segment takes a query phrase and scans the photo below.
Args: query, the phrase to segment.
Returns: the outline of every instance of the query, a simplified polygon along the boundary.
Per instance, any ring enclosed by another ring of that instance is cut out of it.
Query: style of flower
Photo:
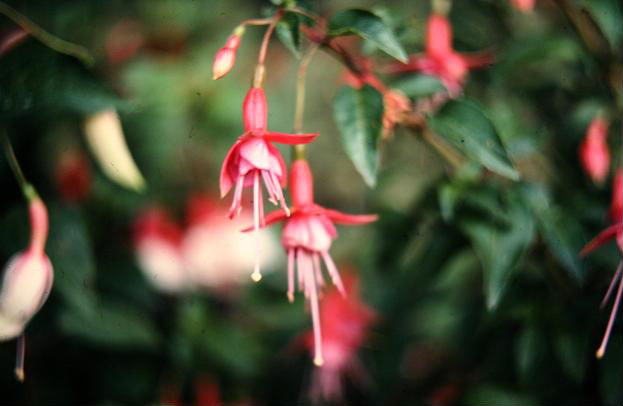
[[[182,230],[169,216],[164,210],[157,208],[150,208],[142,212],[134,222],[134,242],[137,258],[140,268],[148,279],[157,289],[167,293],[177,293],[183,291],[189,286],[187,273],[184,268],[181,251]]]
[[[612,239],[616,239],[620,251],[623,253],[623,170],[619,169],[616,174],[614,179],[612,200],[610,214],[613,224],[601,232],[582,249],[580,255],[586,255]],[[597,358],[602,358],[605,353],[611,332],[621,300],[623,293],[623,259],[619,264],[601,304],[602,309],[606,304],[615,288],[617,280],[619,284],[614,302],[604,336],[596,353]]]
[[[406,64],[398,63],[389,67],[389,73],[399,74],[417,71],[438,77],[444,84],[452,98],[460,95],[464,83],[470,70],[491,64],[492,60],[491,55],[482,53],[476,54],[467,54],[456,52],[452,47],[452,28],[448,19],[440,14],[433,14],[428,18],[425,55],[412,55]]]
[[[298,288],[310,302],[313,325],[315,349],[314,363],[318,366],[323,365],[324,361],[322,347],[322,340],[318,301],[319,297],[319,287],[325,285],[321,270],[321,258],[327,268],[330,278],[341,294],[345,296],[345,290],[336,266],[329,253],[331,245],[337,234],[334,224],[360,225],[372,222],[377,219],[377,215],[350,215],[334,210],[325,208],[314,203],[313,194],[313,181],[312,174],[307,162],[303,159],[297,159],[291,165],[291,196],[293,205],[290,214],[283,208],[266,215],[265,226],[281,221],[285,221],[281,241],[288,256],[288,287],[287,294],[290,301],[294,301],[295,269],[295,262],[298,273]]]
[[[334,290],[324,297],[320,307],[320,323],[322,331],[322,343],[324,358],[324,364],[322,368],[317,368],[313,375],[310,394],[313,400],[340,400],[342,396],[342,382],[344,377],[349,376],[359,382],[365,381],[365,372],[356,354],[366,338],[370,327],[376,319],[375,312],[362,302],[359,296],[357,277],[350,273],[346,273],[344,280],[344,287],[349,296],[345,299],[338,291]],[[306,337],[306,343],[309,349],[313,350],[313,333],[310,332]]]
[[[260,179],[262,179],[269,195],[269,199],[274,205],[280,203],[285,213],[289,216],[289,210],[285,202],[282,189],[285,185],[287,180],[285,163],[278,149],[272,145],[272,142],[293,145],[310,143],[318,134],[291,134],[267,131],[267,105],[265,93],[262,88],[254,87],[249,90],[243,104],[244,133],[239,138],[226,155],[222,166],[220,178],[220,186],[221,198],[227,195],[235,184],[233,200],[229,213],[230,219],[239,214],[242,209],[241,201],[243,187],[253,187],[253,206],[254,228],[257,232],[264,222],[263,201],[260,185]],[[259,261],[256,261],[252,277],[256,282],[261,278]]]
[[[36,196],[29,199],[29,212],[31,231],[29,247],[25,250],[13,256],[5,267],[0,290],[0,341],[9,340],[20,336],[18,348],[18,360],[15,372],[17,377],[20,381],[24,379],[23,362],[24,346],[23,335],[26,325],[39,310],[48,298],[53,282],[53,267],[44,250],[48,232],[48,215],[47,210],[42,200]]]
[[[586,135],[581,144],[579,150],[580,161],[585,171],[595,183],[601,184],[607,177],[610,166],[610,153],[607,142],[608,123],[601,116],[597,116],[591,122],[587,130]]]

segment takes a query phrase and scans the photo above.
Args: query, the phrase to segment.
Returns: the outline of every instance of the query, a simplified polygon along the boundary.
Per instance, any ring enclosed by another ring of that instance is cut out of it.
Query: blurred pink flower
[[[607,177],[610,166],[610,153],[607,142],[608,123],[601,117],[597,116],[591,122],[587,130],[586,135],[579,148],[580,161],[585,171],[595,183],[601,184]]]
[[[244,214],[233,220],[226,219],[227,210],[209,197],[198,195],[189,199],[187,212],[188,220],[188,225],[183,237],[181,249],[184,265],[188,272],[188,276],[193,286],[212,288],[227,288],[244,281],[248,280],[247,270],[255,264],[257,250],[261,262],[265,264],[273,262],[278,255],[278,247],[275,237],[270,233],[261,233],[254,235],[239,232],[244,226],[253,220],[249,214]]]
[[[286,167],[279,150],[273,146],[272,142],[294,145],[310,143],[318,134],[290,134],[267,131],[267,108],[266,97],[263,89],[254,87],[249,90],[243,104],[244,133],[236,142],[226,155],[222,166],[220,178],[220,186],[221,198],[226,195],[235,184],[234,198],[229,213],[230,219],[236,216],[241,212],[242,190],[246,187],[253,187],[253,222],[256,233],[264,222],[263,199],[260,184],[262,178],[269,195],[269,199],[274,205],[279,203],[288,215],[290,213],[285,202],[282,190],[286,182]],[[259,259],[255,264],[252,276],[255,281],[261,279]]]
[[[158,208],[151,208],[143,211],[134,222],[134,242],[138,261],[141,269],[147,278],[157,289],[169,293],[178,293],[188,288],[188,276],[184,267],[180,249],[181,245],[182,231],[178,225],[170,218],[166,212]]]
[[[520,11],[524,13],[528,13],[532,11],[533,10],[535,6],[536,0],[510,0],[511,3],[513,7]]]
[[[23,334],[26,325],[44,304],[48,297],[52,287],[54,274],[52,265],[44,250],[48,233],[48,215],[46,207],[39,197],[30,198],[29,207],[29,212],[31,232],[29,246],[25,251],[15,254],[4,268],[0,293],[0,341],[12,339]],[[23,365],[24,353],[24,343],[23,335],[18,346],[18,360],[15,372],[20,381],[24,379]]]
[[[588,254],[612,239],[616,239],[620,251],[623,253],[623,170],[619,169],[614,178],[613,187],[613,191],[610,214],[613,224],[605,229],[586,245],[579,254],[583,256]],[[605,353],[611,332],[621,300],[623,293],[623,259],[619,264],[601,304],[603,309],[615,288],[617,280],[619,283],[617,292],[608,323],[601,344],[596,353],[597,357],[601,358]]]
[[[320,307],[320,321],[322,332],[322,345],[324,357],[324,366],[314,371],[311,387],[311,397],[315,400],[340,400],[342,396],[342,382],[345,376],[349,375],[359,381],[365,381],[365,372],[356,354],[366,338],[370,327],[376,318],[375,313],[360,300],[358,289],[358,280],[352,273],[346,273],[344,280],[344,287],[348,295],[346,299],[337,290],[332,290],[323,300]],[[309,349],[313,350],[313,333],[309,332],[306,337],[306,343]]]
[[[417,71],[438,77],[444,84],[452,97],[458,96],[461,92],[463,84],[470,70],[492,64],[492,55],[483,53],[469,55],[456,52],[452,47],[452,28],[448,19],[440,14],[432,14],[428,21],[426,39],[426,49],[423,55],[413,55],[406,64],[397,63],[390,66],[389,73],[405,73]]]
[[[318,300],[318,287],[324,285],[324,279],[321,272],[321,257],[333,283],[341,293],[346,294],[338,271],[329,253],[330,246],[337,235],[334,223],[354,225],[365,224],[377,220],[377,215],[349,215],[335,210],[327,209],[314,203],[313,198],[313,180],[310,168],[305,160],[299,159],[292,162],[291,173],[291,194],[293,205],[290,216],[282,209],[272,212],[266,217],[265,222],[267,226],[279,221],[285,221],[285,225],[282,231],[282,244],[288,255],[288,297],[290,301],[294,301],[294,270],[296,261],[298,272],[298,288],[310,302],[314,331],[315,352],[314,363],[319,366],[324,363],[322,348],[321,328],[319,319]]]
[[[92,181],[91,176],[91,172],[87,158],[85,154],[76,149],[69,149],[61,154],[56,165],[55,172],[55,178],[59,192],[65,200],[73,202],[79,202],[85,199],[88,195],[90,191]]]

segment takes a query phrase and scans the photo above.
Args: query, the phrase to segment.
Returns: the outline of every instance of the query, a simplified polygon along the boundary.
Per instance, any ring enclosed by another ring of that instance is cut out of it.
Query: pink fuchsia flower
[[[21,336],[18,347],[18,360],[15,372],[20,381],[24,379],[23,365],[24,357],[24,344],[23,333],[26,325],[45,303],[51,290],[53,282],[53,267],[44,250],[48,232],[48,215],[46,207],[40,198],[35,196],[29,201],[29,212],[31,231],[29,247],[25,250],[13,256],[5,267],[0,290],[0,341],[8,340]]]
[[[190,283],[196,288],[207,288],[222,294],[230,294],[242,282],[248,280],[248,269],[254,266],[256,261],[266,264],[276,260],[279,253],[278,246],[275,236],[271,233],[261,233],[256,236],[240,232],[243,226],[252,222],[252,216],[246,212],[232,220],[226,218],[227,209],[211,198],[203,195],[196,195],[189,199],[187,205],[187,226],[182,239],[181,249],[184,265],[187,270]]]
[[[151,284],[159,290],[168,293],[178,293],[188,288],[188,276],[183,264],[181,249],[182,230],[169,216],[164,210],[157,208],[150,208],[142,212],[134,222],[134,243],[138,262],[141,269]]]
[[[346,298],[336,290],[332,290],[323,300],[320,307],[320,323],[322,331],[322,345],[324,357],[324,364],[322,368],[316,369],[312,378],[311,397],[315,400],[340,400],[342,396],[342,382],[345,376],[349,375],[360,380],[365,380],[365,372],[356,354],[366,338],[370,327],[376,319],[375,312],[362,302],[359,296],[357,278],[348,272],[344,280],[344,287],[349,296]],[[314,347],[313,338],[311,331],[306,337],[306,344],[311,351]]]
[[[511,3],[514,8],[522,12],[523,13],[527,13],[531,12],[534,8],[535,6],[536,0],[510,0]]]
[[[440,14],[434,14],[429,17],[427,28],[425,54],[411,56],[406,64],[395,64],[389,67],[389,73],[405,73],[417,71],[438,77],[445,85],[450,95],[454,97],[459,95],[470,70],[491,64],[492,60],[491,55],[482,53],[470,55],[456,52],[452,47],[452,28],[448,19]]]
[[[610,214],[613,224],[600,233],[583,248],[580,254],[583,256],[588,254],[612,239],[616,239],[620,251],[623,253],[623,172],[620,168],[616,174],[614,179],[612,200]],[[619,282],[617,292],[604,336],[596,354],[598,358],[602,358],[605,353],[611,332],[621,300],[623,293],[623,259],[619,264],[601,304],[603,309],[615,288],[617,281]]]
[[[586,135],[579,148],[580,161],[585,171],[595,183],[601,184],[607,177],[610,166],[610,153],[607,142],[608,123],[601,117],[597,116],[591,122],[587,130]]]
[[[319,366],[323,365],[322,339],[318,305],[319,287],[325,285],[321,270],[321,260],[325,264],[330,278],[341,294],[345,295],[345,290],[337,268],[328,252],[337,234],[334,223],[353,225],[358,225],[372,222],[377,219],[377,215],[349,215],[335,210],[327,209],[314,203],[313,196],[313,180],[310,168],[305,160],[299,159],[293,162],[291,168],[291,196],[293,204],[290,215],[282,208],[267,215],[265,222],[267,226],[279,221],[286,221],[282,233],[282,244],[288,256],[288,289],[287,294],[290,301],[294,301],[295,269],[295,261],[298,272],[298,288],[310,302],[313,325],[315,348],[314,363]]]
[[[273,142],[292,145],[310,143],[318,134],[290,134],[267,131],[267,103],[263,88],[254,87],[249,90],[243,104],[243,110],[244,132],[228,152],[222,166],[220,178],[220,189],[222,198],[235,186],[233,199],[229,214],[231,219],[241,212],[242,190],[246,187],[253,187],[253,208],[254,228],[257,232],[264,222],[263,201],[260,182],[263,181],[269,196],[269,200],[274,204],[280,203],[285,213],[289,216],[289,210],[285,202],[282,189],[286,183],[286,169],[284,161],[278,149],[272,145]],[[259,261],[256,261],[252,278],[256,281],[261,280]]]
[[[225,46],[217,51],[214,60],[212,68],[213,74],[213,80],[219,79],[225,76],[233,67],[235,63],[236,54],[241,41],[241,38],[244,32],[244,27],[239,27],[227,40]]]

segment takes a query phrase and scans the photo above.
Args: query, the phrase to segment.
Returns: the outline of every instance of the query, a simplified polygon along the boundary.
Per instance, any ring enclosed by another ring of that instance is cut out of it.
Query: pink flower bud
[[[245,131],[249,131],[255,134],[261,134],[265,132],[267,127],[267,112],[268,110],[266,98],[263,88],[252,87],[248,92],[243,103],[243,119]]]
[[[229,37],[224,47],[222,48],[216,53],[212,68],[213,74],[213,80],[219,79],[225,76],[233,67],[235,63],[236,54],[241,40],[240,36],[235,34]]]
[[[534,8],[535,4],[535,0],[511,0],[511,3],[513,7],[520,11],[524,13],[528,13],[532,11]]]
[[[598,116],[592,120],[589,126],[585,137],[579,149],[580,160],[584,169],[595,183],[603,183],[608,173],[610,165],[610,154],[606,140],[607,136],[608,124],[604,119]]]
[[[432,57],[443,57],[450,53],[454,52],[452,48],[452,28],[450,22],[444,15],[434,14],[428,18],[426,45],[426,53]]]
[[[19,336],[23,331],[26,325],[46,301],[51,289],[53,281],[53,269],[49,259],[44,252],[45,242],[47,238],[48,220],[46,207],[39,198],[35,198],[29,206],[31,229],[31,237],[30,244],[26,251],[21,252],[13,256],[5,267],[0,290],[0,340],[7,340]]]
[[[313,177],[307,161],[303,159],[300,159],[293,162],[291,166],[291,194],[293,205],[299,207],[311,204],[313,204]]]

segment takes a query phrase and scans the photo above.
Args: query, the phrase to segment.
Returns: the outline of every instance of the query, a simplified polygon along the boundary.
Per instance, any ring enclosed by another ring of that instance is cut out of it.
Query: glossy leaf
[[[379,166],[379,154],[378,147],[380,139],[383,113],[383,97],[378,91],[367,84],[359,90],[349,87],[341,87],[334,101],[334,116],[341,135],[341,141],[348,155],[366,183],[371,187],[375,185]]]
[[[384,52],[404,63],[407,63],[407,54],[395,36],[390,27],[386,25],[380,17],[368,11],[359,9],[350,9],[334,14],[329,23],[329,34],[332,36],[337,36],[355,34],[371,42]]]
[[[435,131],[449,141],[469,158],[495,173],[513,180],[519,180],[519,174],[513,166],[493,125],[483,112],[476,104],[466,101],[451,101],[434,116],[430,118],[430,124]]]
[[[296,13],[287,12],[283,16],[275,28],[277,36],[286,47],[298,58],[300,58],[300,52],[301,42],[299,25],[300,23],[299,17]]]

